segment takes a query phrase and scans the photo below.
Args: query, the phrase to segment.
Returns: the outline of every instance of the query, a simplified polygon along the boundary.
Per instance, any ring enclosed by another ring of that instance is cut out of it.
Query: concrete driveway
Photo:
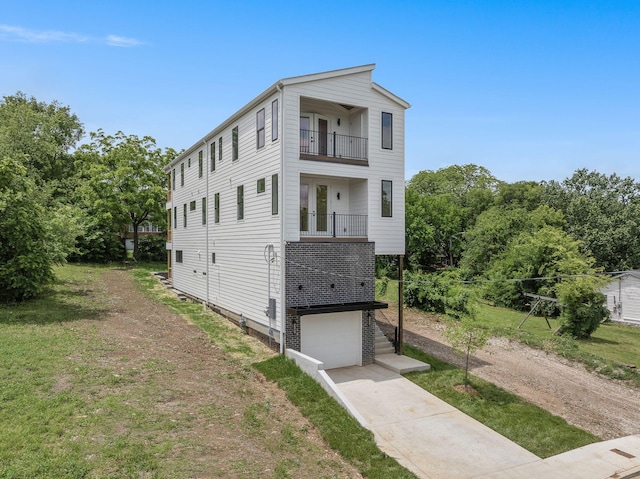
[[[543,460],[432,395],[399,374],[376,364],[361,367],[357,366],[326,371],[336,388],[364,420],[365,424],[373,433],[379,448],[423,479],[493,479],[524,478],[565,479],[569,478],[594,479],[640,477],[640,436],[632,436],[591,445]]]

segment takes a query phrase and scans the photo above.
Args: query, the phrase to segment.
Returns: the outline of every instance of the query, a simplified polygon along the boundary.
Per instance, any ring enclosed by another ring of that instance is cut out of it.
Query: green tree
[[[555,287],[563,277],[574,275],[588,275],[596,273],[593,257],[584,254],[582,243],[572,238],[561,229],[553,226],[545,226],[535,232],[524,232],[512,239],[503,253],[496,258],[488,272],[488,277],[493,281],[486,286],[486,293],[488,298],[501,305],[523,309],[527,300],[523,293],[541,294],[546,296],[557,297]]]
[[[566,231],[573,237],[583,241],[585,250],[591,253],[596,260],[596,264],[608,271],[616,271],[638,268],[640,264],[640,184],[629,177],[622,178],[615,174],[608,176],[597,172],[580,169],[575,172],[573,176],[560,183],[552,181],[544,184],[544,198],[546,203],[564,213],[566,220]]]
[[[37,200],[36,186],[33,180],[27,176],[25,167],[15,160],[7,157],[0,160],[0,301],[5,302],[18,302],[38,296],[53,279],[53,260],[56,254],[51,252],[51,238],[46,219],[46,211]]]
[[[473,164],[460,166],[454,165],[435,171],[425,170],[418,173],[408,182],[406,192],[406,233],[408,264],[411,269],[433,270],[445,264],[456,265],[463,248],[463,233],[474,224],[478,215],[492,205],[500,182],[484,168]]]
[[[84,134],[83,126],[76,115],[71,112],[69,108],[55,101],[48,103],[38,101],[33,97],[27,97],[22,91],[12,96],[5,96],[0,103],[0,157],[8,156],[22,163],[28,175],[41,187],[46,184],[52,190],[58,190],[73,174],[73,158],[70,151]]]
[[[532,233],[546,226],[561,228],[564,226],[564,218],[561,212],[546,205],[538,206],[535,210],[530,211],[523,207],[516,201],[513,205],[501,204],[490,208],[479,215],[474,226],[464,233],[466,247],[460,263],[466,277],[473,277],[484,274],[489,269],[496,258],[505,251],[510,240],[525,232]]]
[[[163,168],[177,153],[171,148],[163,150],[155,146],[155,140],[148,136],[141,138],[135,135],[126,135],[120,131],[113,135],[107,135],[101,130],[91,133],[91,143],[82,146],[77,156],[84,180],[83,191],[89,204],[101,217],[110,222],[114,230],[123,232],[131,223],[134,234],[134,259],[138,260],[138,226],[147,220],[163,225],[166,220],[165,210],[167,181]]]

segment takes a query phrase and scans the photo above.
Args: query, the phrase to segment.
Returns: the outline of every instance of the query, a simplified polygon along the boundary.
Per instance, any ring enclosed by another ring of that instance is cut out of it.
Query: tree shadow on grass
[[[102,292],[93,288],[93,284],[78,284],[71,281],[58,280],[45,291],[41,297],[20,303],[7,305],[0,305],[0,324],[15,324],[46,325],[84,320],[99,320],[105,317],[109,310]]]

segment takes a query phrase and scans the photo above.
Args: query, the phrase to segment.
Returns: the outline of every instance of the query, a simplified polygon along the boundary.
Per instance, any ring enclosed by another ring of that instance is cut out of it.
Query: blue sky
[[[406,151],[406,177],[425,169],[434,170],[454,164],[472,163],[486,167],[500,180],[563,180],[579,168],[640,178],[640,2],[550,1],[329,1],[307,3],[290,1],[112,1],[104,2],[4,0],[0,14],[0,95],[5,96],[21,91],[42,101],[57,101],[72,108],[90,132],[98,129],[153,136],[161,147],[186,148],[280,78],[372,63],[378,65],[372,79],[413,105],[407,112]]]

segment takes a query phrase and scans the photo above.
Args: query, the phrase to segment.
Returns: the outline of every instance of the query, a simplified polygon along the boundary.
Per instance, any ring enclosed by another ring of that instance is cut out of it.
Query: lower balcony
[[[310,213],[300,212],[300,235],[301,239],[316,239],[323,240],[327,239],[358,240],[366,240],[367,237],[368,219],[367,215],[355,214],[339,214],[334,212],[330,214],[319,214],[315,212]]]

